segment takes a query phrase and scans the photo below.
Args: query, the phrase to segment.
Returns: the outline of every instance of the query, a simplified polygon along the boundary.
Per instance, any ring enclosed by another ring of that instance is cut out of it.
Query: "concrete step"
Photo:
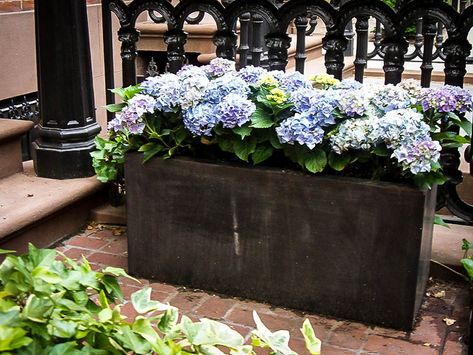
[[[311,60],[306,60],[304,69],[304,73],[309,76],[317,74],[326,73],[325,60],[326,59],[322,56]],[[353,77],[354,73],[354,66],[353,62],[355,57],[346,57],[344,61],[345,65],[343,71],[343,78],[345,79]],[[288,64],[287,71],[290,72],[295,71],[295,59],[291,59]]]
[[[24,171],[7,177],[0,180],[0,248],[15,250],[19,252],[25,251],[29,241],[39,247],[49,246],[61,239],[77,231],[89,218],[90,210],[106,200],[105,196],[102,192],[104,185],[98,181],[95,177],[65,180],[60,180],[41,178],[35,175],[32,160],[23,164]]]
[[[22,136],[28,132],[33,126],[33,122],[27,121],[8,119],[0,119],[0,179],[22,171],[23,170],[21,140]]]
[[[404,70],[402,77],[403,80],[408,79],[414,79],[420,81],[421,77],[421,70]],[[366,68],[363,76],[370,77],[384,77],[384,73],[383,69],[379,68]],[[439,82],[443,83],[445,79],[445,75],[444,72],[438,71],[432,71],[432,81]],[[473,74],[467,73],[464,79],[465,84],[473,84]]]

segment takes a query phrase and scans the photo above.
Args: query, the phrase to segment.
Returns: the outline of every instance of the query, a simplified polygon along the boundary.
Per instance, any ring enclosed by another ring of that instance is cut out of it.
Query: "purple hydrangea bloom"
[[[221,103],[217,105],[216,109],[216,113],[218,118],[218,122],[222,123],[223,127],[228,128],[233,128],[241,126],[250,120],[251,115],[255,112],[256,108],[255,104],[249,100],[236,93],[231,93],[225,97]]]
[[[312,150],[317,144],[321,143],[324,137],[324,130],[313,120],[311,116],[306,113],[296,113],[295,115],[288,118],[281,122],[280,126],[275,129],[279,140],[282,143],[295,144],[296,142],[301,145],[305,145]]]
[[[217,116],[214,104],[203,102],[191,107],[184,113],[183,117],[183,121],[185,126],[193,135],[198,136],[212,136],[212,130],[217,123]]]
[[[139,116],[141,116],[146,113],[152,113],[155,111],[156,101],[152,96],[144,94],[137,94],[127,102],[128,106],[124,108],[123,112],[124,111],[135,113]]]
[[[143,93],[153,96],[156,100],[155,109],[165,112],[171,112],[179,105],[181,94],[181,83],[177,75],[169,73],[167,73],[157,76],[148,78],[139,85],[143,88]]]
[[[210,82],[206,89],[203,99],[214,104],[219,104],[228,94],[235,93],[245,98],[247,98],[250,92],[248,84],[242,79],[230,73],[228,73]]]
[[[446,85],[440,88],[433,88],[423,89],[422,94],[421,102],[424,112],[432,108],[444,113],[455,111],[464,112],[472,110],[473,104],[471,94],[466,90],[456,86]]]
[[[110,121],[108,125],[109,129],[113,129],[116,132],[128,132],[132,134],[142,134],[145,127],[142,117],[132,110],[127,110],[126,108],[121,112],[116,114],[114,119]]]
[[[438,141],[432,141],[430,137],[423,141],[418,141],[413,144],[407,145],[403,145],[394,150],[392,157],[396,158],[402,166],[404,170],[410,170],[411,173],[415,175],[419,173],[430,172],[432,168],[432,164],[439,162],[441,147]]]
[[[257,67],[250,65],[248,65],[238,71],[237,76],[239,77],[249,84],[256,84],[260,79],[263,74],[267,73],[267,70],[261,67]]]
[[[234,73],[236,70],[235,66],[235,62],[230,60],[218,57],[210,61],[208,65],[202,67],[202,68],[209,78],[214,78],[219,77],[227,73]]]
[[[297,71],[290,73],[285,73],[280,80],[280,84],[281,88],[285,90],[289,93],[303,88],[308,89],[312,89],[312,84],[304,75]]]

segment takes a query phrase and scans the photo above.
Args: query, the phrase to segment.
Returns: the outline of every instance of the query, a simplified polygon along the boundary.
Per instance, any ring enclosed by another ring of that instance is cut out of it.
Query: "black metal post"
[[[252,65],[257,66],[261,66],[261,57],[263,54],[263,47],[262,42],[263,38],[262,27],[264,21],[262,16],[258,13],[254,13],[251,17],[252,31],[252,46],[251,51]]]
[[[304,72],[305,61],[307,56],[305,52],[305,42],[306,32],[308,21],[307,16],[298,16],[295,21],[295,24],[297,31],[296,54],[295,55],[296,70],[301,73],[305,73]]]
[[[248,58],[249,46],[248,39],[249,31],[250,13],[245,13],[240,16],[240,44],[238,49],[239,57],[239,67],[242,68],[248,66]]]
[[[114,94],[109,90],[115,88],[114,81],[114,65],[113,48],[112,25],[111,12],[109,6],[111,0],[102,0],[102,27],[103,35],[104,57],[105,82],[106,88],[106,103],[111,104],[115,103],[115,99]],[[107,121],[111,121],[114,117],[114,113],[107,111]]]
[[[356,49],[356,58],[354,62],[355,68],[355,79],[359,82],[363,82],[364,71],[366,67],[367,62],[368,50],[368,41],[369,17],[361,16],[356,19],[357,44]]]
[[[34,151],[35,169],[38,176],[61,179],[91,176],[94,174],[89,153],[94,149],[94,138],[100,130],[95,118],[95,112],[86,4],[86,0],[35,0],[35,8],[38,84],[40,103],[40,121],[37,140],[33,144]]]
[[[429,18],[425,18],[423,22],[422,28],[424,48],[421,67],[421,87],[430,87],[431,79],[431,75],[433,68],[432,62],[433,58],[433,51],[434,41],[437,31],[437,24]]]

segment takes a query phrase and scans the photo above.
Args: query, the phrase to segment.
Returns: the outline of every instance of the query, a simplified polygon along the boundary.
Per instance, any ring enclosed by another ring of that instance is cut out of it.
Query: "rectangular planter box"
[[[277,305],[404,330],[411,329],[422,300],[429,269],[436,190],[426,192],[402,185],[330,176],[315,176],[297,172],[209,163],[180,158],[167,160],[155,159],[143,165],[141,154],[129,153],[126,160],[129,271],[134,275],[179,285],[262,301]]]

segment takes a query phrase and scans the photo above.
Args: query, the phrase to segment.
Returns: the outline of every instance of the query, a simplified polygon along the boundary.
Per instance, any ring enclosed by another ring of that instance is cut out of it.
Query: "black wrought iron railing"
[[[19,120],[28,120],[33,121],[36,125],[39,121],[39,104],[37,91],[36,92],[2,100],[0,100],[0,118],[14,119]],[[32,159],[31,144],[36,138],[36,134],[34,130],[31,130],[22,137],[22,157],[23,161],[30,160]]]
[[[368,61],[373,60],[381,61],[385,82],[395,84],[401,81],[406,61],[418,60],[422,87],[427,87],[431,83],[434,64],[443,66],[444,82],[451,85],[463,86],[472,46],[468,39],[473,23],[473,8],[469,1],[413,0],[398,1],[393,9],[382,0],[341,0],[328,2],[324,0],[289,0],[285,1],[253,0],[218,1],[214,0],[184,0],[174,6],[166,0],[135,0],[129,3],[119,0],[102,0],[106,77],[106,88],[114,87],[113,75],[114,71],[112,44],[113,39],[111,13],[115,14],[119,21],[118,39],[121,43],[122,82],[124,86],[135,84],[137,80],[136,66],[137,46],[140,36],[137,26],[138,17],[142,14],[148,15],[149,21],[168,24],[163,38],[166,46],[166,71],[177,72],[186,62],[186,43],[189,37],[183,29],[184,24],[197,24],[209,14],[215,23],[215,32],[213,36],[217,56],[237,61],[239,68],[248,65],[263,65],[272,70],[285,70],[289,62],[288,51],[294,38],[289,35],[288,29],[295,29],[295,46],[294,65],[296,70],[304,73],[307,57],[305,51],[307,37],[314,35],[318,26],[326,26],[322,41],[325,70],[337,78],[342,79],[346,56],[354,56],[354,75],[356,80],[363,81]],[[462,179],[460,168],[460,153],[456,148],[442,151],[443,168],[450,179],[439,192],[438,208],[446,206],[456,215],[473,224],[473,207],[462,201],[455,190]],[[413,28],[415,33],[413,39],[406,37],[406,31]],[[471,148],[464,157],[469,164],[472,159]],[[112,103],[114,99],[112,93],[107,92],[107,102]]]

